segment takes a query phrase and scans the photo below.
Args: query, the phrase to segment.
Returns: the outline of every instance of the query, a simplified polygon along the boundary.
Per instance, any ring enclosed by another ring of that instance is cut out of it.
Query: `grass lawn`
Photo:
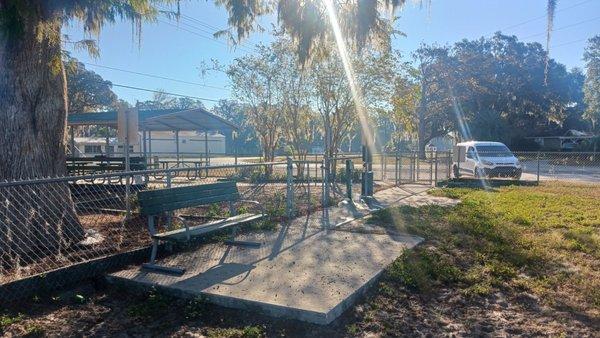
[[[528,333],[547,334],[591,334],[600,327],[600,186],[548,183],[538,187],[512,186],[497,188],[490,191],[468,188],[449,188],[432,190],[429,194],[461,199],[461,203],[452,208],[429,206],[419,208],[403,207],[386,210],[375,214],[369,222],[386,226],[390,229],[417,234],[425,238],[424,244],[398,258],[388,270],[378,290],[366,304],[367,311],[351,329],[358,332],[369,331],[371,321],[386,334],[418,331],[419,325],[414,325],[413,330],[405,330],[389,320],[380,320],[378,314],[400,312],[393,308],[416,306],[418,311],[431,311],[413,319],[416,323],[428,317],[440,326],[432,332],[484,333],[501,331],[506,334]],[[448,331],[443,328],[452,324],[460,326]],[[457,300],[454,305],[448,302],[453,298]],[[453,306],[459,310],[444,309]],[[405,316],[414,317],[409,312]]]
[[[247,337],[270,336],[323,336],[474,335],[542,335],[597,336],[600,331],[600,187],[591,185],[545,183],[540,186],[506,186],[487,191],[468,188],[445,188],[429,191],[434,195],[461,199],[461,203],[454,207],[426,206],[417,208],[399,207],[377,212],[367,221],[381,227],[384,232],[409,232],[423,237],[425,241],[415,249],[406,252],[391,265],[379,282],[358,304],[329,326],[319,326],[215,307],[200,301],[175,300],[156,293],[137,295],[112,287],[88,285],[61,294],[49,299],[38,300],[18,310],[0,312],[0,333],[68,335],[86,334],[109,335],[125,332],[134,335],[193,335]]]

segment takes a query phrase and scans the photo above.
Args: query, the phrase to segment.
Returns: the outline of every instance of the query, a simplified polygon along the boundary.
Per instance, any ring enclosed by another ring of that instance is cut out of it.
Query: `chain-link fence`
[[[413,151],[411,152],[383,153],[374,154],[370,166],[373,172],[374,186],[375,191],[403,184],[420,184],[433,185],[439,182],[458,178],[462,179],[515,180],[533,183],[556,180],[595,183],[600,183],[600,153],[584,152],[509,152],[504,151],[496,152],[482,152],[459,154],[455,154],[451,151],[427,151],[423,152]],[[332,159],[332,181],[338,183],[334,192],[338,190],[340,196],[346,196],[344,186],[348,179],[346,164],[347,159],[351,161],[349,165],[353,168],[352,180],[353,186],[360,182],[362,172],[366,171],[361,155],[351,154],[345,154]],[[360,192],[360,184],[352,190]]]
[[[430,185],[459,176],[463,178],[496,178],[517,179],[534,182],[553,180],[600,182],[600,153],[586,153],[514,152],[510,156],[503,154],[453,154],[449,152],[428,151],[424,154],[416,152],[386,153],[374,154],[372,163],[364,163],[361,155],[347,154],[328,159],[321,155],[309,156],[302,160],[291,160],[267,163],[247,163],[235,165],[197,166],[99,174],[7,182],[0,182],[0,300],[12,299],[68,284],[134,262],[147,259],[150,242],[147,220],[138,214],[137,193],[143,190],[205,184],[223,181],[235,181],[242,199],[258,201],[267,211],[270,222],[278,222],[336,204],[344,198],[358,199],[362,192],[361,184],[365,170],[372,170],[374,192],[403,184],[425,184]],[[214,204],[181,210],[183,214],[201,222],[228,215],[229,205]],[[166,218],[158,227],[167,228],[174,225]]]
[[[456,154],[453,158],[451,170],[453,178],[475,178],[498,179],[507,179],[531,182],[550,181],[556,180],[563,181],[575,181],[591,183],[600,183],[600,153],[584,152],[521,152],[499,151],[480,151],[467,149],[464,154]]]
[[[317,164],[292,165],[290,170],[287,162],[230,165],[150,170],[7,182],[0,182],[0,300],[15,299],[73,283],[77,281],[133,262],[147,259],[150,242],[147,219],[138,215],[137,192],[144,190],[205,184],[223,181],[235,181],[242,199],[258,201],[269,216],[265,222],[279,222],[288,217],[307,213],[320,208],[322,186],[311,174]],[[226,217],[230,211],[229,205],[218,203],[179,211],[201,223],[210,219]],[[156,227],[178,226],[171,223],[171,219],[165,219]]]

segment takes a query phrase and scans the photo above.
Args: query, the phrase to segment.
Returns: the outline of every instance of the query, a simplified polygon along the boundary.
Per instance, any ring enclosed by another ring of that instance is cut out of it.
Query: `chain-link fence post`
[[[381,176],[381,180],[384,181],[385,179],[385,170],[384,168],[385,154],[382,152],[380,156],[380,164],[382,172]]]
[[[418,182],[420,178],[420,151],[416,153],[415,154],[414,158],[415,162],[415,171],[416,177],[415,182]]]
[[[310,169],[310,162],[307,162],[306,165],[306,174],[307,192],[307,196],[308,212],[310,215],[311,211],[312,204],[311,199],[311,193],[310,186],[311,188]]]
[[[435,169],[434,167],[435,172],[434,176],[435,180],[435,184],[437,185],[438,179],[438,152],[436,149],[435,154],[435,158],[434,156],[435,165],[434,163]]]
[[[170,188],[172,183],[172,172],[169,170],[167,170],[166,173],[166,188]]]
[[[452,152],[453,151],[449,150],[447,159],[448,165],[447,178],[449,181],[452,177]]]
[[[397,187],[400,183],[400,177],[399,175],[401,162],[399,161],[400,157],[399,158],[399,154],[396,150],[395,159],[395,184]]]
[[[537,155],[537,162],[536,179],[536,184],[539,185],[540,179],[540,153],[538,150]]]
[[[457,164],[457,168],[455,177],[456,179],[460,178],[461,174],[460,173],[460,165],[461,161],[460,159],[462,155],[461,154],[460,147],[458,147],[459,149],[456,154],[457,158],[456,162]]]
[[[346,194],[348,199],[352,200],[352,196],[353,172],[353,163],[351,159],[347,159],[345,162],[346,168],[345,167],[346,177]]]
[[[430,168],[429,169],[430,174],[429,177],[429,184],[432,185],[433,185],[433,150],[430,150],[429,155]]]
[[[326,156],[325,154],[321,165],[322,185],[322,204],[323,208],[326,208],[328,204],[329,200],[329,176],[327,170],[327,163]]]
[[[286,209],[288,218],[291,219],[294,215],[294,198],[293,193],[294,195],[293,184],[293,163],[292,158],[288,156],[286,159],[287,163],[286,195]]]

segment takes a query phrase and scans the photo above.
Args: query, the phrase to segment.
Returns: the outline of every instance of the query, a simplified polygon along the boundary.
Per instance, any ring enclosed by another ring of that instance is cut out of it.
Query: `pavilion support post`
[[[177,129],[175,132],[176,151],[176,157],[177,167],[179,167],[180,161],[179,144],[179,132]]]
[[[110,154],[109,150],[110,144],[110,127],[108,126],[106,127],[105,140],[105,151],[107,158]]]
[[[142,137],[143,151],[143,155],[146,159],[147,157],[147,146],[146,141],[147,135],[146,130],[143,130],[142,133]]]
[[[149,129],[148,134],[148,160],[150,160],[152,156],[152,148],[151,143],[152,141],[151,132]]]
[[[206,129],[204,132],[205,154],[205,163],[207,167],[209,164],[209,157],[208,140],[208,132]]]
[[[232,131],[232,139],[234,155],[234,164],[237,165],[238,163],[238,151],[237,138],[237,134],[233,129]]]
[[[75,151],[74,128],[76,127],[72,126],[70,128],[70,137],[71,153],[71,157],[74,158],[75,156]]]
[[[126,217],[127,221],[130,218],[131,212],[130,189],[131,181],[131,175],[129,174],[130,170],[130,151],[129,147],[130,143],[129,136],[129,131],[130,127],[129,122],[129,114],[132,112],[129,110],[125,110],[125,142],[124,146],[125,160],[125,171],[127,172],[126,181],[126,194],[125,198],[126,206]]]

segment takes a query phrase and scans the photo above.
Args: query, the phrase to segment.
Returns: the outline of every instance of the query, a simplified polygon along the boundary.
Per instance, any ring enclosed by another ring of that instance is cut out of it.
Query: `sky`
[[[265,32],[255,32],[239,46],[231,46],[224,38],[216,39],[211,36],[214,31],[227,28],[227,13],[223,8],[215,6],[212,1],[181,0],[182,17],[177,21],[161,17],[155,22],[145,22],[142,28],[141,43],[133,36],[131,22],[120,22],[106,25],[99,36],[97,43],[100,49],[100,56],[96,58],[89,56],[86,51],[72,49],[71,44],[66,44],[66,49],[75,57],[86,64],[86,68],[94,71],[114,84],[113,91],[121,98],[131,103],[152,99],[152,93],[118,86],[126,86],[157,90],[205,99],[204,104],[211,108],[217,100],[230,98],[230,85],[225,73],[217,71],[201,72],[213,59],[226,66],[236,58],[252,52],[255,44],[272,42],[271,28],[275,21],[272,16],[260,20]],[[499,31],[505,34],[516,35],[521,41],[546,43],[546,0],[431,0],[431,6],[420,6],[418,1],[411,2],[395,14],[399,17],[394,27],[407,35],[394,37],[393,47],[408,56],[423,43],[445,45],[461,40],[490,36]],[[551,57],[571,68],[584,66],[582,59],[586,40],[600,33],[600,0],[558,0],[550,50]],[[72,41],[87,38],[77,22],[72,22],[62,30]],[[158,77],[145,76],[141,73]]]

